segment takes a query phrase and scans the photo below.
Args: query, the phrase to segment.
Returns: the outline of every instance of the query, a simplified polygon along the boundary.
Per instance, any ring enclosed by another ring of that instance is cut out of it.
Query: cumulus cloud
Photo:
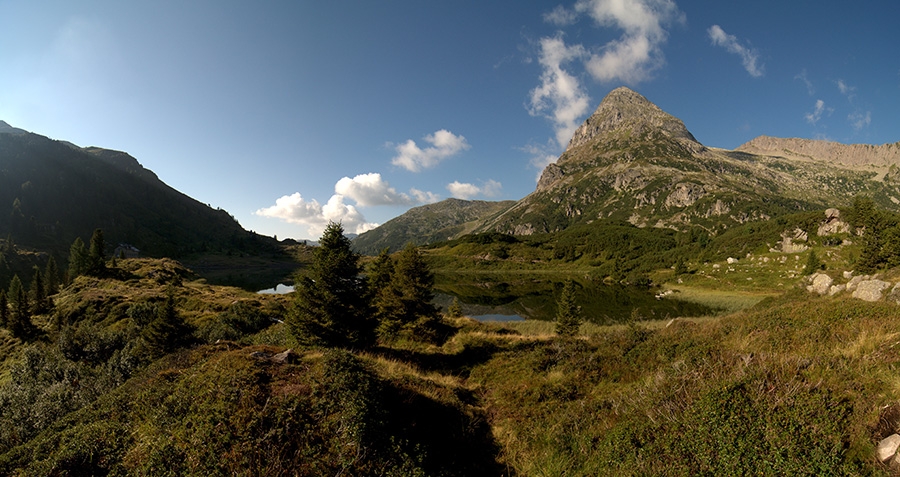
[[[308,200],[304,199],[299,192],[278,198],[273,206],[257,210],[255,214],[260,216],[279,219],[289,223],[307,226],[311,237],[318,238],[329,222],[340,222],[348,233],[362,233],[378,226],[378,224],[368,222],[356,206],[408,206],[436,202],[441,198],[436,194],[412,188],[409,194],[397,192],[379,173],[359,174],[352,178],[344,177],[335,184],[335,194],[323,205],[314,199]],[[347,199],[354,201],[356,205],[346,204]]]
[[[428,147],[421,148],[411,139],[395,147],[398,154],[392,160],[392,164],[402,167],[412,172],[418,172],[424,169],[433,167],[443,160],[470,148],[464,136],[454,134],[447,130],[443,129],[424,137],[424,141],[432,145]]]
[[[299,192],[278,198],[273,206],[256,210],[255,215],[283,220],[289,223],[306,226],[311,238],[319,238],[329,222],[341,223],[345,232],[358,234],[375,228],[378,224],[367,222],[361,213],[353,206],[344,203],[344,196],[337,194],[333,195],[324,206],[314,199],[308,201],[303,198]]]
[[[827,112],[831,113],[831,108],[826,108],[824,101],[820,99],[818,99],[815,104],[813,111],[804,115],[807,122],[814,125],[822,118],[823,114]]]
[[[764,73],[764,66],[759,63],[759,56],[757,50],[741,45],[736,36],[727,34],[719,25],[713,25],[708,30],[708,34],[711,40],[714,45],[723,47],[729,52],[737,55],[741,57],[744,68],[752,77],[761,77]]]
[[[581,45],[567,46],[560,34],[555,37],[541,38],[540,46],[539,62],[542,66],[541,85],[531,91],[529,114],[536,116],[541,115],[553,121],[557,144],[564,148],[579,125],[581,117],[589,111],[590,99],[577,78],[562,67],[568,63],[584,57],[586,52]]]
[[[466,200],[478,196],[493,197],[499,194],[502,188],[502,184],[494,180],[487,180],[480,187],[474,184],[455,181],[447,185],[447,189],[453,197]]]
[[[591,55],[587,65],[588,70],[593,77],[601,81],[621,80],[627,83],[637,83],[648,79],[653,71],[665,63],[661,48],[667,39],[668,33],[664,26],[672,22],[684,22],[684,17],[673,0],[579,0],[575,6],[575,10],[580,13],[587,13],[600,27],[614,27],[624,31],[621,37],[606,44],[599,54]]]
[[[353,199],[359,206],[402,205],[412,205],[415,201],[407,194],[399,193],[384,180],[378,172],[358,175],[353,178],[345,177],[339,180],[335,186],[335,193]]]

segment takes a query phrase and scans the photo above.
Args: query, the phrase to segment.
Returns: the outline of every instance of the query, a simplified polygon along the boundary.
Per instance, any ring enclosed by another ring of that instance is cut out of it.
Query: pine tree
[[[811,249],[808,255],[807,260],[803,273],[805,275],[810,275],[817,272],[822,268],[824,264],[819,260],[815,251]]]
[[[458,299],[459,298],[455,297],[447,310],[447,316],[450,318],[458,318],[462,317],[462,310]]]
[[[77,237],[71,245],[68,264],[68,280],[74,280],[75,278],[88,272],[89,268],[89,263],[88,252],[83,241],[80,237]]]
[[[47,308],[46,292],[43,278],[39,267],[35,266],[33,268],[33,276],[30,288],[29,289],[30,309],[32,314],[40,314],[46,312]]]
[[[170,291],[164,305],[158,310],[156,318],[143,329],[141,334],[151,355],[157,357],[189,344],[193,329],[178,313],[175,306],[174,292]]]
[[[88,268],[87,273],[94,275],[101,274],[105,268],[105,243],[102,230],[98,228],[94,232],[91,238],[88,256]]]
[[[434,276],[417,247],[409,243],[398,255],[392,281],[399,291],[403,304],[403,310],[401,318],[404,322],[409,323],[420,317],[434,317],[437,313],[437,309],[432,303],[434,296],[433,290]]]
[[[359,256],[351,249],[350,240],[344,236],[342,225],[333,222],[328,224],[320,241],[320,246],[315,249],[312,263],[304,276],[299,278],[295,286],[295,301],[288,319],[288,324],[294,336],[301,344],[348,347],[365,346],[372,342],[374,329],[369,310],[365,282],[360,276]]]
[[[30,318],[29,305],[27,294],[18,275],[14,275],[7,294],[11,310],[8,320],[8,327],[14,336],[22,338],[31,335],[34,328]]]
[[[571,337],[577,335],[583,320],[580,308],[576,303],[575,296],[575,286],[573,280],[567,280],[563,288],[558,301],[558,310],[556,320],[556,331],[559,336]]]
[[[0,290],[0,327],[8,327],[10,318],[9,305],[7,297],[5,290]]]
[[[44,279],[45,277],[45,296],[51,296],[56,294],[59,292],[60,280],[58,265],[52,254],[49,258],[45,268]]]

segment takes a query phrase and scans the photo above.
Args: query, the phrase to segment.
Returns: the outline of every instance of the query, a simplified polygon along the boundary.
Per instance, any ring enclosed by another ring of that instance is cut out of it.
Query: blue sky
[[[519,199],[532,191],[542,166],[557,158],[572,132],[613,88],[626,84],[683,121],[696,138],[706,145],[732,149],[759,135],[824,139],[848,143],[884,144],[900,141],[900,2],[774,1],[732,2],[653,0],[583,0],[563,2],[405,1],[156,1],[152,2],[0,0],[0,118],[16,127],[77,144],[128,151],[168,184],[200,201],[229,211],[247,229],[281,238],[316,238],[328,220],[342,221],[347,232],[362,232],[417,205],[452,197],[492,200]]]

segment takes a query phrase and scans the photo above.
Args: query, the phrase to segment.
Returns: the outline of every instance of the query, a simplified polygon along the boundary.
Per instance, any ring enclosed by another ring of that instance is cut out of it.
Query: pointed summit
[[[621,133],[628,132],[632,138],[640,139],[654,132],[659,132],[671,138],[685,140],[696,143],[696,140],[679,119],[665,112],[641,95],[626,87],[619,87],[610,92],[603,100],[597,109],[575,132],[566,150],[570,150],[589,142],[596,138],[605,136],[611,133]]]

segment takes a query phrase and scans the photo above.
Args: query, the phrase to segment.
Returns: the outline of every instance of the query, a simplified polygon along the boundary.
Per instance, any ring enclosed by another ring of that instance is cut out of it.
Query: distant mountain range
[[[557,232],[573,226],[604,220],[625,221],[639,227],[662,227],[684,230],[697,226],[714,235],[733,225],[800,211],[846,206],[858,195],[866,195],[887,210],[900,210],[900,142],[881,146],[847,145],[824,141],[759,137],[732,151],[704,146],[690,133],[681,120],[665,112],[639,94],[623,86],[612,91],[589,118],[578,128],[563,154],[544,170],[534,192],[516,202],[474,204],[453,199],[411,210],[380,227],[360,235],[356,242],[359,249],[371,253],[375,243],[393,248],[408,241],[423,244],[454,238],[473,232],[499,232],[514,235]],[[466,214],[429,213],[429,211],[458,210]]]
[[[211,208],[166,185],[153,172],[142,167],[136,159],[126,153],[94,147],[83,148],[22,130],[0,121],[0,239],[10,237],[18,247],[53,253],[64,260],[73,241],[79,236],[87,243],[96,227],[103,230],[110,254],[117,244],[126,243],[138,248],[143,256],[180,258],[196,254],[242,254],[279,253],[278,241],[248,232],[225,211]]]

